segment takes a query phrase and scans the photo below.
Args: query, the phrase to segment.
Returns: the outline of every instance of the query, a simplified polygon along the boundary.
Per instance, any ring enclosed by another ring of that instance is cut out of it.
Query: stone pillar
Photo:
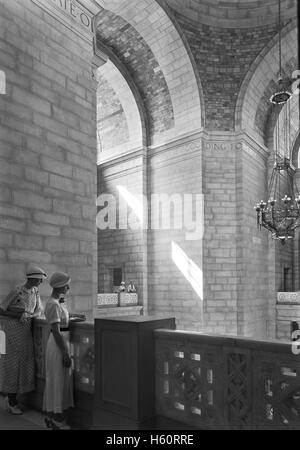
[[[268,232],[257,230],[255,204],[267,196],[266,166],[267,154],[266,149],[245,134],[225,133],[211,133],[203,139],[203,186],[205,210],[204,257],[203,262],[204,284],[204,331],[216,333],[266,337],[268,333],[269,321],[275,324],[275,293],[270,289],[269,266],[268,256],[270,250]]]
[[[200,132],[148,150],[148,198],[150,209],[148,240],[148,302],[150,314],[167,315],[171,314],[176,318],[179,329],[199,331],[203,330],[203,254],[204,210],[205,194],[203,197],[202,178],[204,170],[202,164],[202,142]]]
[[[0,20],[0,66],[6,75],[6,95],[1,95],[0,100],[1,123],[0,128],[0,169],[1,191],[0,227],[1,231],[0,270],[0,289],[2,298],[16,283],[23,283],[26,266],[31,263],[39,264],[50,275],[57,270],[68,272],[72,278],[70,301],[70,309],[91,314],[97,291],[95,275],[97,261],[93,254],[96,249],[96,232],[95,227],[96,207],[96,85],[92,78],[91,65],[93,51],[91,25],[92,13],[73,0],[72,9],[63,11],[57,2],[46,0],[0,0],[1,15]],[[44,300],[51,294],[48,284],[44,283],[40,291]]]
[[[204,305],[204,313],[203,328],[205,332],[237,334],[238,311],[237,300],[239,281],[237,259],[239,236],[236,207],[237,203],[237,150],[235,138],[232,133],[216,134],[212,133],[208,136],[204,136],[203,143],[203,183],[205,222],[203,243]]]

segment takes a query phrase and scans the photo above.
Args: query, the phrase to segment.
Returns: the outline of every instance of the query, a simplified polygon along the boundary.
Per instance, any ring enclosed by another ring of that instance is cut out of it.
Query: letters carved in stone
[[[75,0],[33,0],[31,1],[37,5],[74,32],[82,37],[86,39],[91,40],[93,36],[93,14],[85,8]],[[75,22],[76,26],[73,26]]]

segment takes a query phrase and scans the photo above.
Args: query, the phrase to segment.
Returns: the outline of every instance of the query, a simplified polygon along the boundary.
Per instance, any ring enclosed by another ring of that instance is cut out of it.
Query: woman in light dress
[[[45,421],[48,428],[67,429],[71,428],[67,424],[64,412],[74,406],[73,395],[73,373],[71,356],[70,351],[69,326],[70,315],[66,306],[65,297],[70,288],[70,278],[68,274],[61,272],[55,272],[50,279],[50,285],[53,289],[51,298],[47,303],[45,309],[45,316],[51,328],[46,349],[46,380],[43,403],[43,409],[48,413]]]
[[[0,314],[2,318],[2,330],[4,331],[6,339],[6,355],[1,355],[0,362],[0,392],[7,393],[7,408],[10,413],[15,415],[19,415],[23,413],[22,409],[17,400],[17,395],[32,392],[35,388],[35,369],[33,341],[31,328],[32,324],[32,319],[41,315],[43,310],[38,287],[46,277],[46,273],[37,266],[30,266],[26,273],[27,280],[25,284],[14,289],[6,296],[0,304]]]

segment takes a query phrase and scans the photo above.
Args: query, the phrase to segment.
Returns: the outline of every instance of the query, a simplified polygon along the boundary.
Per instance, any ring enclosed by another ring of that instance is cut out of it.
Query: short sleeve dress
[[[35,367],[33,341],[31,327],[32,320],[30,319],[22,324],[19,319],[6,316],[1,316],[1,327],[5,334],[6,340],[6,355],[1,355],[0,362],[0,391],[9,394],[21,394],[33,391],[35,388]],[[18,286],[7,295],[0,304],[0,308],[5,311],[9,310],[13,306],[14,310],[19,309],[28,313],[35,317],[40,316],[43,310],[38,288],[34,287],[28,289],[24,286]]]
[[[50,332],[46,349],[46,379],[43,403],[43,410],[49,413],[60,413],[74,406],[73,395],[73,371],[72,367],[66,369],[63,365],[63,356],[53,336],[52,332]],[[70,349],[69,334],[68,328],[69,324],[69,314],[65,303],[60,303],[58,299],[51,298],[47,303],[45,309],[45,316],[50,327],[53,323],[59,323],[61,333],[66,342],[68,348]]]

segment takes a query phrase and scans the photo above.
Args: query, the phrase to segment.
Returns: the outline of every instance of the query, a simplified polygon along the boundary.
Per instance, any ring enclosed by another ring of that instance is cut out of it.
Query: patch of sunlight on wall
[[[200,299],[203,300],[203,272],[193,260],[184,252],[182,248],[173,241],[172,242],[172,259],[175,264],[182,274],[190,284]]]
[[[118,185],[117,188],[121,196],[126,202],[130,207],[139,221],[140,221],[141,226],[143,227],[144,223],[144,201],[142,200],[143,196],[142,195],[138,196],[133,195],[126,187]]]

